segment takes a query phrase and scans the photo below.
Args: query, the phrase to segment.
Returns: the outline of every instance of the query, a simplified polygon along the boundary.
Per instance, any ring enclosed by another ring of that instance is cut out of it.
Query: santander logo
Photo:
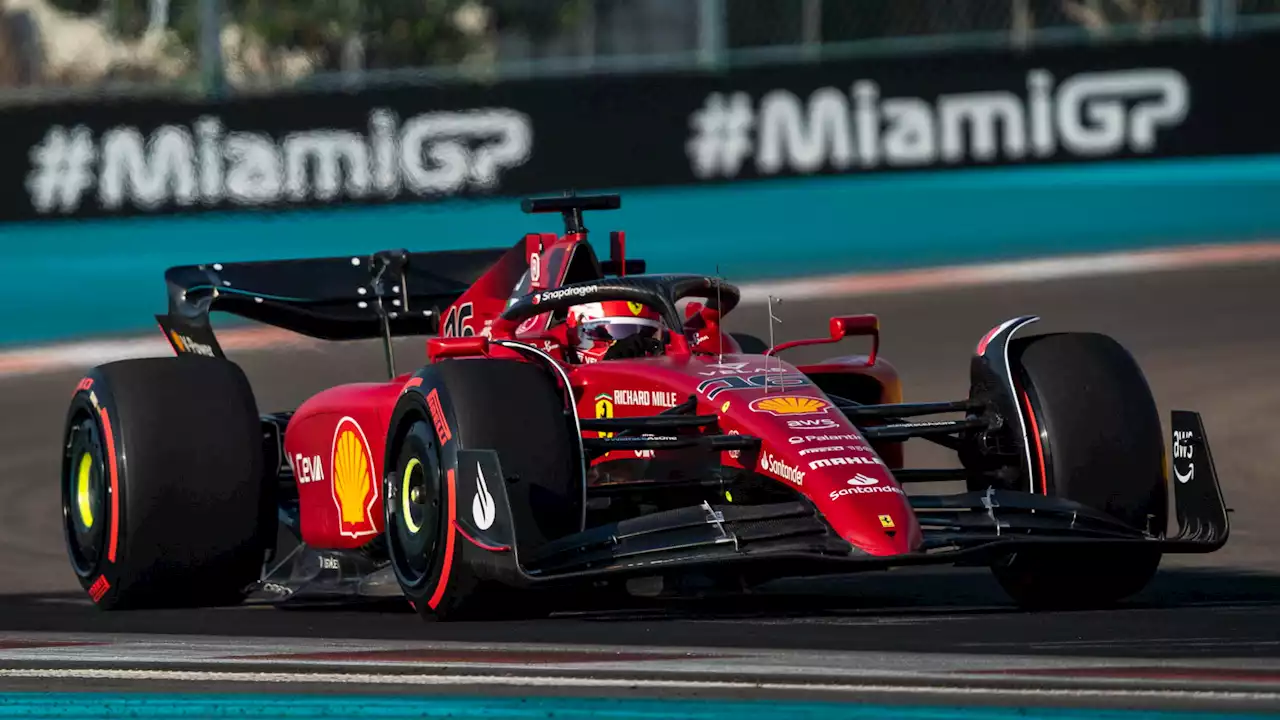
[[[850,486],[829,492],[829,499],[833,501],[843,497],[853,495],[886,493],[904,495],[903,490],[893,485],[881,484],[881,480],[858,473],[845,482]]]

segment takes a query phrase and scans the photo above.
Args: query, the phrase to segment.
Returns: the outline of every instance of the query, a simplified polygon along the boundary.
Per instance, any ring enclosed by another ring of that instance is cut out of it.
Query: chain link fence
[[[1280,26],[1280,0],[0,0],[0,102],[68,95],[162,93],[214,94],[306,86],[499,78],[535,74],[660,69],[851,53],[909,53],[958,47],[1100,42],[1116,38],[1229,33]]]

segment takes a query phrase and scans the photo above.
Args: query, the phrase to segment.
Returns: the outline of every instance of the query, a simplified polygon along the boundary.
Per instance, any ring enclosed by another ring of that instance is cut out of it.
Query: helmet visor
[[[642,318],[613,317],[591,320],[583,323],[579,329],[582,337],[600,341],[616,341],[635,336],[649,338],[656,337],[660,329],[659,324],[655,321]]]

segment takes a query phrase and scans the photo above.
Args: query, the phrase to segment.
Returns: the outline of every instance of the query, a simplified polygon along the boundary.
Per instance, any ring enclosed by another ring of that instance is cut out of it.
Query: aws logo
[[[374,465],[366,436],[356,421],[349,417],[343,417],[336,426],[331,453],[332,494],[339,513],[339,528],[342,535],[354,538],[378,533],[374,520],[378,499],[378,483],[374,481]]]

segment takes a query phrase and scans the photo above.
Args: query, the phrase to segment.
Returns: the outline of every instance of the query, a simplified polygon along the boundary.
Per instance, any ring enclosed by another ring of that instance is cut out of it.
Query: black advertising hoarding
[[[1039,50],[1031,53],[986,52],[744,68],[717,73],[654,74],[509,82],[488,86],[438,86],[248,97],[213,103],[161,100],[65,103],[0,111],[5,140],[0,149],[0,220],[137,215],[244,208],[283,208],[327,204],[409,202],[458,197],[523,195],[580,189],[689,184],[824,174],[867,174],[967,167],[1280,152],[1280,106],[1267,91],[1268,72],[1280,63],[1280,41],[1261,35],[1244,41],[1191,41]]]

